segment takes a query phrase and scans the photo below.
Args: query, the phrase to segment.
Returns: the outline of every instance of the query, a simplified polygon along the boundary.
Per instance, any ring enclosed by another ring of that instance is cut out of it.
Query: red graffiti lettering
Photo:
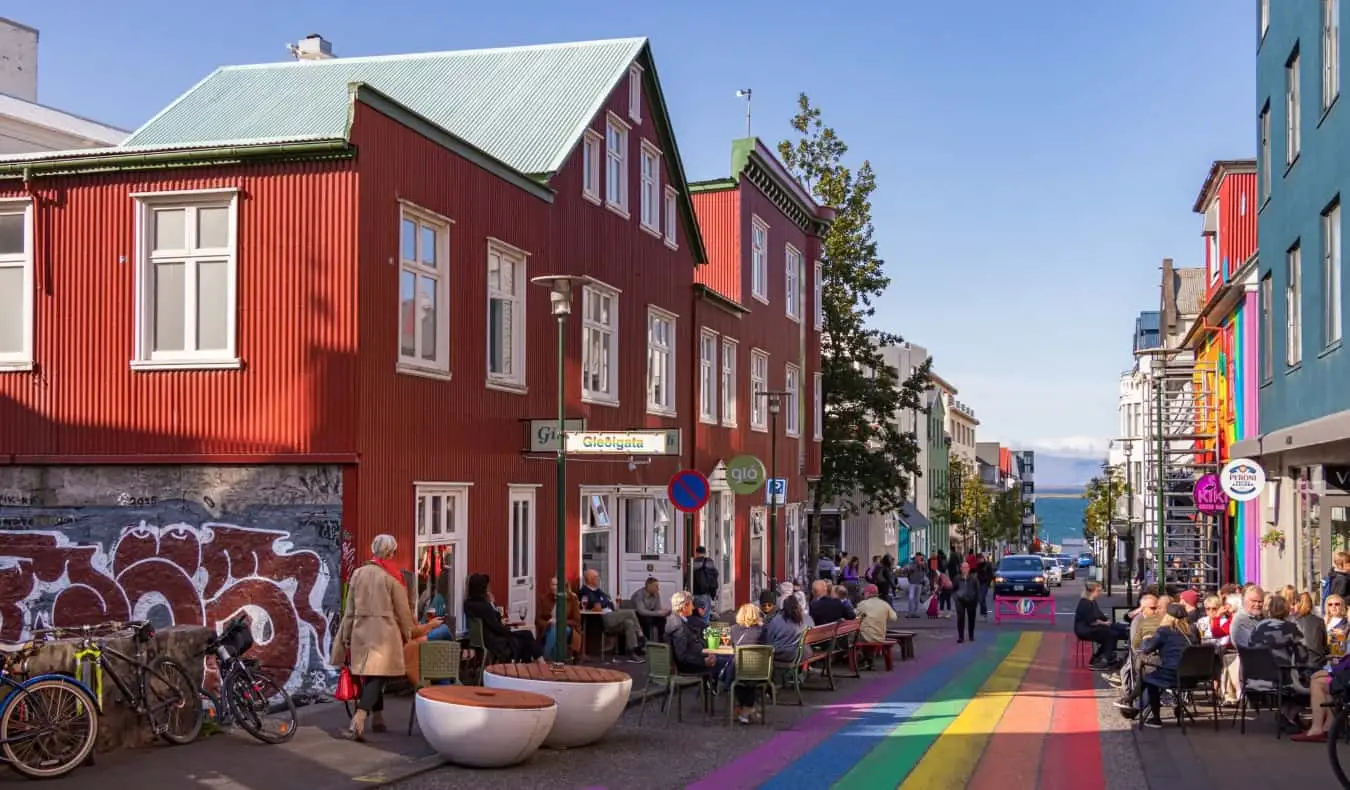
[[[68,627],[111,620],[153,619],[161,624],[166,615],[177,625],[204,625],[216,629],[241,611],[252,620],[255,647],[252,653],[265,666],[284,672],[291,668],[290,685],[300,685],[308,668],[326,665],[329,623],[321,603],[330,573],[316,552],[291,549],[287,532],[220,524],[152,526],[143,523],[123,529],[110,547],[73,544],[62,534],[0,531],[0,640],[19,641],[29,629],[45,624]]]

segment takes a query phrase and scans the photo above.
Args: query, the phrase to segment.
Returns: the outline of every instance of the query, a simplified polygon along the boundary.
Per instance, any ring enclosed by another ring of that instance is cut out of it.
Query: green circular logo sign
[[[741,455],[730,460],[726,466],[726,479],[728,486],[734,494],[743,495],[754,494],[762,488],[765,484],[767,476],[763,463],[756,457],[752,455]]]

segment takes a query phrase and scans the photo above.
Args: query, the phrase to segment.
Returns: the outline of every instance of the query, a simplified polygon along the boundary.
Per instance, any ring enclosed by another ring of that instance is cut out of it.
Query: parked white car
[[[1063,582],[1062,570],[1058,562],[1050,557],[1042,557],[1042,562],[1045,572],[1047,586],[1062,586]]]

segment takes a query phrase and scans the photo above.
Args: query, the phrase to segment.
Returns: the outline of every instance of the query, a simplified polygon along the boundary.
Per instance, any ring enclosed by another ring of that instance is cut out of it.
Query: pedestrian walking
[[[954,591],[958,632],[958,643],[975,640],[975,613],[980,594],[980,586],[978,578],[971,570],[968,563],[962,563],[957,578],[952,580]]]

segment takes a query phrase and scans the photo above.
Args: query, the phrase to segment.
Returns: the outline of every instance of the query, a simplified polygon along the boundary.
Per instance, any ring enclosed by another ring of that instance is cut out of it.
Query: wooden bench
[[[795,660],[786,662],[775,661],[775,669],[783,671],[791,682],[798,700],[798,705],[804,705],[801,689],[802,680],[808,675],[811,667],[818,664],[823,665],[822,673],[826,680],[830,690],[834,690],[835,686],[831,667],[832,649],[839,623],[830,623],[805,629],[799,643]]]
[[[849,668],[853,673],[852,677],[861,678],[858,666],[859,653],[858,648],[858,640],[860,636],[860,621],[855,619],[838,621],[834,642],[831,650],[833,658],[846,660]]]
[[[889,641],[892,640],[900,646],[901,661],[911,660],[915,657],[915,648],[914,643],[915,633],[904,631],[888,631],[886,635]]]
[[[893,671],[893,649],[898,643],[895,639],[886,638],[879,642],[863,642],[860,635],[854,646],[857,655],[870,661],[878,654],[882,657],[887,672]]]

